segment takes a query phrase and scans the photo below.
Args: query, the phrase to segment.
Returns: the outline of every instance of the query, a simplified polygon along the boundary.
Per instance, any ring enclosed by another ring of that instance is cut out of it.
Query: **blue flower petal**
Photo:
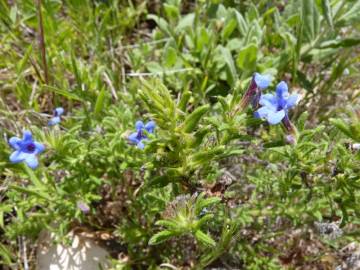
[[[43,144],[36,142],[34,142],[35,146],[35,150],[36,149],[34,153],[37,154],[41,153],[45,150],[45,146]]]
[[[150,121],[145,125],[145,129],[150,133],[153,133],[156,126],[155,122],[154,121]]]
[[[255,73],[254,78],[256,84],[260,89],[264,89],[268,87],[271,82],[272,78],[270,75],[262,75],[258,73]]]
[[[135,124],[135,128],[138,130],[140,130],[144,128],[144,123],[141,121],[137,121]]]
[[[276,93],[277,97],[282,98],[286,97],[287,94],[288,96],[288,87],[286,83],[287,82],[281,81],[276,87]]]
[[[26,158],[27,154],[19,150],[18,150],[16,151],[15,151],[11,154],[9,158],[10,162],[14,163],[18,163],[24,161]]]
[[[272,94],[265,94],[261,95],[259,102],[260,105],[265,106],[274,111],[276,111],[276,110],[278,106],[278,102],[277,97]]]
[[[61,107],[59,107],[54,110],[54,115],[56,116],[60,116],[64,113],[64,109]]]
[[[289,109],[295,106],[299,100],[300,96],[301,95],[295,94],[291,95],[286,101],[286,108]]]
[[[26,141],[32,141],[32,133],[30,131],[26,130],[23,132],[23,140]]]
[[[142,141],[144,140],[142,140],[138,142],[137,147],[140,149],[144,149],[145,146],[143,142]]]
[[[25,160],[25,162],[30,168],[35,169],[38,165],[39,164],[38,161],[37,157],[33,154],[28,154]]]
[[[139,143],[138,134],[139,133],[135,132],[131,134],[128,136],[128,138],[131,142],[136,144]]]
[[[268,124],[274,125],[280,123],[281,121],[285,116],[285,111],[283,110],[281,110],[277,112],[270,112],[267,116],[267,121],[270,123]]]
[[[273,113],[275,111],[268,109],[270,108],[264,107],[262,107],[258,109],[255,113],[255,117],[258,118],[267,118],[267,117],[269,113]]]
[[[22,140],[20,138],[16,137],[13,137],[9,139],[9,143],[11,147],[17,150],[19,150],[21,148],[21,144]]]
[[[61,121],[60,117],[58,116],[51,118],[49,122],[48,123],[49,126],[53,126],[59,124]]]

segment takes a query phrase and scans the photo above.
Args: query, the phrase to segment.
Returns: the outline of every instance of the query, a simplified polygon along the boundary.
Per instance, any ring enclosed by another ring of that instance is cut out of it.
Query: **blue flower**
[[[137,131],[129,135],[128,139],[133,143],[137,145],[138,148],[143,149],[145,146],[143,142],[147,140],[147,135],[143,132],[145,131],[148,133],[154,133],[154,128],[155,130],[156,125],[154,121],[150,121],[146,123],[146,126],[142,121],[138,121],[135,123],[135,127]]]
[[[275,95],[271,94],[265,94],[260,97],[259,103],[262,107],[255,112],[255,116],[259,118],[263,118],[267,120],[271,125],[277,124],[285,118],[285,116],[288,117],[288,110],[295,106],[298,101],[300,96],[297,94],[289,95],[288,88],[287,84],[282,80],[277,86]]]
[[[64,109],[61,107],[59,107],[55,109],[53,113],[54,116],[52,117],[48,123],[49,126],[53,126],[59,124],[61,121],[61,116],[64,112]]]
[[[253,78],[256,84],[256,85],[259,89],[263,89],[267,88],[270,84],[272,80],[272,78],[271,76],[267,74],[263,75],[258,73],[255,73]]]
[[[25,162],[30,168],[35,169],[38,165],[38,160],[36,155],[44,151],[45,149],[44,145],[33,140],[31,131],[23,131],[23,139],[17,138],[19,137],[14,137],[10,138],[9,143],[11,147],[16,150],[11,154],[9,159],[13,163]]]

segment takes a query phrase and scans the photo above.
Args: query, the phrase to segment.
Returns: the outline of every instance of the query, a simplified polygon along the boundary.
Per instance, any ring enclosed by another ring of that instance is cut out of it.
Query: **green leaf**
[[[175,30],[177,32],[181,31],[189,27],[193,27],[195,18],[195,14],[193,12],[182,17],[176,27]]]
[[[33,47],[31,43],[27,49],[23,57],[19,63],[18,65],[17,72],[18,74],[22,73],[25,67],[25,66],[27,63],[31,54]]]
[[[175,19],[179,17],[179,8],[177,6],[168,4],[164,2],[163,7],[167,16],[167,18],[171,19]]]
[[[304,111],[300,116],[297,121],[297,127],[299,131],[301,131],[305,129],[305,125],[307,118],[308,120],[309,113],[306,111]]]
[[[216,246],[216,243],[211,237],[200,230],[198,230],[195,232],[195,236],[197,240],[207,246],[212,246],[212,247]]]
[[[357,136],[351,132],[350,126],[342,120],[340,119],[336,119],[332,118],[331,117],[330,122],[343,133],[350,138],[354,139],[355,141],[357,138]]]
[[[204,115],[206,113],[207,113],[210,107],[208,104],[197,108],[191,114],[187,116],[182,126],[182,130],[186,133],[190,133],[194,131],[196,128],[199,122]]]
[[[212,214],[207,214],[205,215],[199,219],[196,223],[195,228],[200,229],[202,225],[206,223],[214,218],[214,215]]]
[[[237,24],[237,21],[233,18],[226,22],[226,23],[222,31],[221,35],[223,40],[227,40],[236,28]]]
[[[167,230],[166,230],[159,232],[152,236],[148,243],[150,245],[156,245],[163,242],[176,235],[177,233]]]
[[[319,24],[319,13],[318,13],[316,4],[314,0],[303,0],[302,2],[301,0],[302,6],[302,20],[304,24],[303,30],[304,32],[304,36],[308,42],[310,42],[314,40],[318,32]]]
[[[360,11],[360,1],[353,1],[355,2],[348,11],[341,15],[335,24],[338,26],[350,25],[355,21],[359,21],[360,17],[359,15]],[[349,4],[351,4],[350,1]]]
[[[204,138],[207,134],[211,132],[212,128],[211,126],[205,126],[207,127],[203,127],[194,134],[194,139],[192,143],[191,142],[190,147],[194,147],[194,148],[198,146],[202,143]]]
[[[182,93],[181,98],[179,102],[178,107],[179,109],[185,112],[186,110],[187,105],[189,100],[191,97],[191,92],[187,90]]]
[[[346,39],[336,40],[332,40],[324,42],[319,46],[323,49],[328,48],[344,48],[356,46],[360,44],[360,38],[344,38]]]
[[[176,221],[170,220],[160,220],[155,223],[155,224],[159,226],[164,226],[170,228],[168,229],[176,230],[178,227],[178,223]]]
[[[242,49],[240,51],[237,58],[237,65],[240,69],[245,70],[250,70],[250,71],[255,69],[257,59],[258,47],[256,44],[252,43],[249,44],[249,45]]]
[[[0,243],[0,256],[5,264],[6,264],[10,265],[12,262],[12,258],[13,258],[12,254],[5,245],[4,245]]]
[[[216,97],[220,104],[221,104],[223,111],[224,112],[228,112],[230,108],[228,103],[225,97],[219,96]]]
[[[69,99],[80,101],[82,101],[82,99],[80,97],[73,93],[71,93],[68,91],[57,88],[52,86],[46,85],[45,86],[44,84],[43,89],[50,90],[50,91],[65,97]]]
[[[167,67],[171,67],[174,66],[177,60],[177,53],[175,49],[171,47],[167,47],[165,51],[165,64]]]
[[[158,176],[150,178],[149,183],[148,181],[148,186],[155,187],[163,187],[169,184],[170,183],[175,182],[175,179],[166,175],[161,175],[159,176]]]
[[[0,228],[4,229],[5,225],[4,224],[4,213],[11,212],[12,210],[12,206],[8,205],[1,205],[0,208]]]
[[[23,165],[23,167],[28,175],[30,179],[30,180],[35,187],[41,190],[46,190],[48,189],[46,185],[37,177],[33,170],[28,167],[29,166]]]
[[[9,13],[10,13],[9,5],[6,0],[0,0],[0,15],[1,15],[0,17],[3,19],[4,23],[8,24],[12,23],[10,21]]]
[[[9,188],[20,192],[26,194],[43,199],[47,201],[49,201],[52,199],[50,195],[42,189],[32,188],[27,187],[27,188],[22,187],[14,185],[10,185]]]
[[[333,24],[333,18],[332,11],[331,7],[330,2],[329,0],[323,0],[321,1],[322,5],[323,13],[327,22],[332,29],[333,29],[334,25]]]
[[[74,51],[72,51],[71,56],[71,62],[72,66],[76,81],[78,86],[81,86],[82,83],[81,78],[76,62],[76,57]]]
[[[94,111],[95,118],[96,117],[98,117],[102,111],[104,107],[105,103],[106,91],[104,87],[100,92],[96,100]]]
[[[250,3],[249,7],[246,13],[246,18],[251,22],[258,19],[259,17],[259,13],[257,7],[252,3]]]
[[[219,203],[221,200],[221,198],[217,197],[211,197],[204,199],[203,197],[206,195],[203,193],[201,193],[198,197],[196,201],[195,208],[195,213],[198,214],[206,207],[210,206],[211,205]]]
[[[197,152],[194,154],[190,156],[191,164],[194,166],[196,166],[202,163],[205,163],[217,158],[219,158],[225,151],[225,146],[218,146],[212,149],[209,149]]]
[[[171,31],[170,32],[169,26],[167,22],[167,21],[162,18],[159,17],[159,16],[151,14],[149,14],[148,16],[147,14],[147,19],[154,20],[157,24],[160,29],[164,32],[170,35]]]
[[[248,25],[245,20],[243,16],[236,10],[234,10],[237,22],[237,24],[239,31],[240,32],[242,36],[246,36],[246,35],[248,31]]]
[[[236,81],[238,76],[237,73],[233,58],[229,49],[225,47],[221,46],[220,45],[220,49],[221,53],[226,65],[226,71],[229,84],[233,86],[234,85]]]
[[[152,73],[163,73],[164,71],[164,69],[159,63],[151,61],[149,63],[148,61],[145,65],[148,71]]]

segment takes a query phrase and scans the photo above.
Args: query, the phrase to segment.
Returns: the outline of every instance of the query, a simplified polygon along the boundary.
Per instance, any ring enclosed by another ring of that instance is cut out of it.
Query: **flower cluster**
[[[26,130],[23,133],[23,139],[17,138],[19,137],[14,137],[10,138],[9,143],[11,147],[16,150],[9,156],[10,162],[15,163],[25,162],[29,167],[33,169],[37,168],[39,163],[37,157],[37,155],[41,153],[45,150],[45,146],[42,144],[33,140],[32,133]],[[61,116],[64,112],[64,109],[62,107],[58,107],[53,111],[53,116],[48,123],[49,126],[53,126],[59,124],[61,121]]]
[[[270,75],[254,73],[251,82],[240,103],[238,108],[233,112],[243,111],[250,103],[255,111],[255,117],[257,118],[266,119],[271,126],[282,122],[285,128],[291,134],[287,137],[287,141],[292,144],[295,143],[295,136],[296,130],[289,118],[288,113],[289,109],[293,108],[298,102],[300,98],[300,95],[296,94],[289,95],[287,83],[282,80],[276,87],[276,94],[264,94],[261,92],[270,85],[272,78]]]
[[[15,163],[25,162],[29,167],[33,169],[37,168],[39,163],[37,157],[37,155],[41,153],[45,150],[45,146],[42,144],[33,140],[32,133],[27,130],[23,132],[23,138],[14,137],[10,138],[9,143],[11,147],[16,150],[10,155],[10,162]],[[135,125],[136,132],[132,133],[128,138],[131,143],[135,144],[138,148],[143,149],[145,146],[144,142],[148,140],[148,134],[153,134],[156,126],[155,121],[150,121],[145,124],[141,121],[137,121]],[[61,116],[64,112],[64,108],[59,107],[54,110],[53,116],[50,120],[48,124],[50,126],[58,125],[61,121]]]
[[[253,77],[250,85],[241,102],[241,108],[245,108],[251,101],[253,108],[257,109],[255,113],[255,117],[265,119],[272,125],[280,123],[282,120],[286,127],[292,127],[288,116],[288,110],[295,106],[299,100],[299,95],[295,94],[289,95],[287,84],[282,80],[276,87],[276,94],[263,94],[262,90],[267,88],[271,82],[271,76],[255,73]],[[17,137],[13,137],[9,140],[9,144],[16,150],[10,155],[10,161],[13,163],[25,162],[29,167],[35,169],[38,165],[37,155],[45,150],[44,145],[33,140],[32,135],[30,131],[24,131],[23,140]],[[137,121],[135,124],[136,132],[131,133],[128,137],[129,141],[140,149],[144,149],[149,134],[153,134],[156,126],[155,121],[150,121],[145,124],[141,121]],[[59,107],[54,110],[53,116],[47,125],[52,126],[59,124],[61,121],[61,116],[64,112],[63,108]]]

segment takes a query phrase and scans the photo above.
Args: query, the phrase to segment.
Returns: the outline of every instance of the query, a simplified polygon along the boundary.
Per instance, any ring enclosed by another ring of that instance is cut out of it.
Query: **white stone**
[[[109,255],[106,250],[98,245],[92,240],[79,235],[77,235],[71,232],[69,236],[72,241],[71,245],[67,246],[62,244],[54,244],[54,235],[47,232],[42,232],[38,240],[37,259],[37,270],[91,270],[108,269],[109,265],[108,259]]]

